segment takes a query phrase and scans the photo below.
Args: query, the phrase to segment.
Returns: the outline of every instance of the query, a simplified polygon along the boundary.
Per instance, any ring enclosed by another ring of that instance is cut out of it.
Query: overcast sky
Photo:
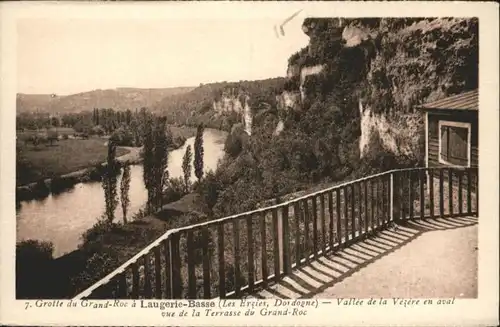
[[[307,44],[308,38],[300,29],[304,18],[301,14],[286,25],[286,37],[276,38],[273,25],[280,23],[279,19],[266,18],[232,19],[158,19],[154,20],[96,19],[33,19],[17,20],[17,75],[18,93],[43,93],[70,94],[101,88],[130,87],[153,88],[180,86],[196,86],[201,83],[260,79],[285,75],[288,57]],[[293,14],[292,10],[283,17]]]

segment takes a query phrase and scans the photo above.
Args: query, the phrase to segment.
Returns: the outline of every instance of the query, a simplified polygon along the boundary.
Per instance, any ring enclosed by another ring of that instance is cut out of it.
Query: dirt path
[[[336,253],[319,259],[308,266],[295,270],[291,276],[285,277],[282,282],[260,292],[256,297],[271,298],[341,298],[356,297],[363,298],[378,297],[389,298],[393,297],[416,298],[450,297],[471,298],[477,297],[477,217],[439,219],[418,222],[393,230],[382,231],[373,238],[360,242]]]

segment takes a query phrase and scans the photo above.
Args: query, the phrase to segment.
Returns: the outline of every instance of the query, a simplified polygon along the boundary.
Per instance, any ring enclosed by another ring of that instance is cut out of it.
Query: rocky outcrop
[[[309,36],[309,45],[290,57],[287,73],[287,78],[294,81],[296,89],[289,89],[281,95],[279,110],[300,109],[304,110],[304,101],[308,98],[309,88],[328,81],[328,75],[308,84],[308,76],[331,74],[342,69],[338,64],[351,66],[345,68],[351,73],[358,68],[362,82],[353,83],[352,95],[358,98],[359,114],[351,118],[360,120],[359,152],[361,159],[365,156],[373,139],[378,137],[383,148],[397,155],[410,156],[415,155],[416,145],[420,141],[423,124],[419,113],[414,112],[415,106],[423,102],[431,101],[477,87],[478,33],[477,19],[457,18],[402,19],[398,18],[363,19],[309,18],[304,20],[302,31]],[[293,107],[285,101],[298,92],[301,99],[294,98]],[[279,124],[275,134],[283,129],[283,124]],[[340,53],[345,53],[341,61],[337,60]],[[351,53],[357,55],[350,58]]]
[[[318,65],[310,66],[305,66],[301,68],[300,73],[300,83],[299,88],[301,96],[301,100],[304,101],[306,97],[304,85],[304,83],[307,77],[320,74],[324,69],[326,65],[320,64],[316,64]]]
[[[244,127],[245,132],[250,136],[252,132],[253,117],[253,113],[251,108],[249,104],[249,95],[242,93],[238,93],[233,90],[223,93],[220,99],[213,101],[213,109],[217,114],[229,113],[234,112],[241,116],[241,121]]]

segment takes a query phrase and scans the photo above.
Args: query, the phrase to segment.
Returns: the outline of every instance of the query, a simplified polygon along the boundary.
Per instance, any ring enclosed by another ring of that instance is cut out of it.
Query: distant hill
[[[101,89],[70,95],[64,96],[55,96],[43,94],[17,94],[16,105],[17,113],[30,112],[36,111],[65,113],[91,110],[94,108],[112,108],[116,110],[122,110],[139,108],[144,107],[151,107],[158,102],[166,97],[178,94],[186,93],[194,89],[194,87],[176,87],[172,88],[145,89],[135,88],[122,88],[101,90]]]
[[[165,98],[157,103],[152,107],[152,111],[165,116],[170,124],[177,125],[196,126],[202,122],[206,127],[216,128],[230,131],[232,124],[241,121],[241,108],[243,107],[245,96],[248,96],[248,103],[253,114],[264,108],[276,108],[276,96],[282,93],[285,81],[285,77],[277,77],[259,80],[232,82],[218,82],[200,85],[189,92],[184,93]],[[223,107],[223,113],[216,109],[216,107]],[[235,110],[234,106],[239,107],[240,110]]]

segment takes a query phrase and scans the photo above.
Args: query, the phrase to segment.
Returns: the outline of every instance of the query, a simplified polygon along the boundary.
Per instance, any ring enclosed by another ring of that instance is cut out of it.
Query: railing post
[[[396,223],[400,222],[401,218],[401,177],[398,172],[391,172],[391,209],[392,221]]]
[[[419,170],[419,177],[420,197],[420,218],[423,219],[424,219],[425,215],[425,190],[424,186],[425,180],[425,174],[424,170]]]
[[[476,182],[477,180],[476,187],[476,216],[479,217],[479,172],[478,168],[475,168],[476,176]]]
[[[467,170],[467,213],[469,216],[472,212],[472,199],[471,195],[472,187],[472,177],[471,170],[469,167]]]
[[[294,205],[294,209],[295,235],[295,258],[296,266],[299,267],[301,263],[301,257],[302,257],[301,253],[300,234],[301,232],[300,227],[300,223],[302,212],[300,204],[300,202],[296,202]]]
[[[217,238],[218,260],[218,264],[219,286],[219,297],[223,300],[226,296],[226,288],[225,283],[226,279],[225,266],[225,258],[224,253],[225,249],[224,242],[224,223],[219,223],[217,226]]]
[[[247,242],[248,268],[248,287],[250,292],[252,292],[254,287],[254,268],[255,270],[254,263],[254,245],[253,226],[252,215],[248,215],[246,218],[247,232],[247,236],[248,244]]]
[[[164,246],[164,250],[165,262],[166,266],[165,267],[165,295],[166,299],[171,299],[172,297],[172,292],[171,271],[171,267],[172,261],[171,263],[170,246],[169,239],[168,239],[163,242]]]
[[[144,294],[146,299],[151,299],[152,297],[151,273],[150,261],[150,257],[149,253],[147,253],[143,256],[144,268],[143,272],[144,274]]]
[[[118,279],[118,297],[119,299],[123,299],[127,298],[128,289],[127,285],[126,274],[126,270],[123,271],[123,272],[119,274]]]
[[[281,273],[280,272],[280,251],[281,253],[279,246],[279,230],[278,213],[276,208],[275,207],[272,211],[273,236],[273,246],[274,268],[274,273],[275,271],[274,277],[275,281],[278,281],[280,277]]]
[[[179,247],[180,236],[179,233],[173,233],[170,238],[170,252],[171,258],[170,262],[171,274],[171,285],[172,295],[173,299],[180,299],[182,294],[180,267],[181,263]]]
[[[241,269],[240,264],[241,260],[240,251],[240,236],[239,231],[240,227],[240,223],[239,219],[235,219],[232,221],[233,237],[233,242],[234,264],[234,290],[236,298],[240,295],[241,285]]]
[[[162,247],[158,246],[154,248],[155,271],[155,297],[156,299],[160,299],[162,298],[162,294],[161,267],[161,248]]]
[[[210,299],[211,295],[210,278],[210,255],[209,248],[210,244],[208,228],[204,227],[202,230],[203,254],[203,284],[204,292],[203,294],[205,299]]]
[[[263,286],[266,287],[267,285],[268,273],[267,258],[268,258],[266,242],[267,242],[266,237],[266,222],[265,220],[266,216],[265,212],[259,215],[260,225],[260,232],[261,238],[260,242],[261,248],[261,262],[262,274]]]
[[[138,299],[139,297],[139,277],[138,266],[137,262],[133,262],[135,263],[132,263],[132,295],[132,299]]]
[[[391,172],[389,178],[390,176],[389,193],[389,198],[390,204],[389,203],[390,210],[389,211],[390,216],[389,218],[392,223],[394,220],[394,174],[395,173]]]
[[[289,216],[289,208],[287,204],[283,209],[282,216],[282,235],[283,241],[282,239],[283,249],[283,270],[285,275],[291,274],[291,262],[290,243],[290,239]]]
[[[434,208],[435,204],[434,199],[435,201],[434,194],[434,169],[429,169],[427,173],[428,179],[429,200],[430,208],[430,217],[433,218],[434,218]]]
[[[195,270],[195,259],[194,238],[193,231],[189,230],[187,233],[187,237],[186,241],[187,245],[187,255],[188,277],[188,299],[195,299],[197,295],[196,275]]]
[[[314,196],[310,199],[312,199],[312,204],[313,216],[312,214],[313,222],[313,258],[317,258],[318,254],[318,229],[318,218],[319,220],[317,203],[318,197]]]

